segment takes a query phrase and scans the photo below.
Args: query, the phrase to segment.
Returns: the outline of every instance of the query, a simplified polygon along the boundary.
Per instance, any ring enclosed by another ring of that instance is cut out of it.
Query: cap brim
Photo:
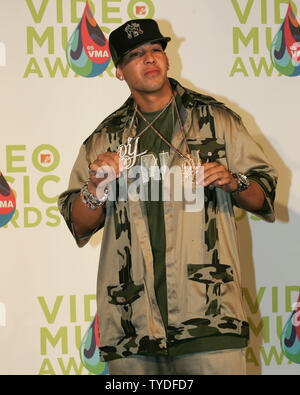
[[[163,49],[165,49],[167,45],[167,43],[172,39],[169,37],[162,37],[164,38],[154,39],[156,40],[151,40],[150,43],[162,42],[161,43],[163,44]]]
[[[116,66],[120,63],[123,57],[131,51],[135,49],[148,43],[154,43],[161,42],[162,44],[163,49],[164,51],[168,43],[171,39],[170,37],[162,37],[160,38],[159,38],[142,43],[140,43],[134,46],[127,51],[125,52],[121,55],[116,63]]]

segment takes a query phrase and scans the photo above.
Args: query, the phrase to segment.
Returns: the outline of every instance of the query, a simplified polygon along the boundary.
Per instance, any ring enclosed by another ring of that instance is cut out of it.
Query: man
[[[275,196],[276,174],[260,149],[249,136],[239,116],[214,99],[186,89],[176,81],[168,78],[169,61],[164,51],[170,38],[162,36],[155,21],[147,19],[128,21],[111,33],[108,40],[118,79],[127,83],[132,94],[124,105],[107,118],[83,144],[71,175],[69,189],[60,196],[59,207],[79,247],[85,245],[93,234],[104,226],[97,285],[97,297],[101,361],[108,361],[109,374],[246,374],[244,351],[249,337],[249,330],[242,299],[241,280],[237,238],[233,209],[234,204],[252,212],[270,222],[274,221],[273,205]],[[179,186],[166,175],[174,168],[181,169],[183,179],[203,188],[203,206],[187,211],[185,198],[178,202],[171,193],[169,199],[165,199],[162,191]],[[125,175],[136,166],[143,169],[140,185],[128,199],[121,198]],[[154,192],[150,187],[153,176],[152,170],[158,169],[158,193],[154,199],[141,199],[141,192]],[[107,188],[114,184],[113,200]]]

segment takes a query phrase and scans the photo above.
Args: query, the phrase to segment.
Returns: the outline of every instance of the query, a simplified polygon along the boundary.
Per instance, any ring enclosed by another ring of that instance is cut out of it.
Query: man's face
[[[117,67],[117,71],[116,73],[118,78],[122,76],[127,83],[132,93],[136,92],[143,93],[152,93],[157,92],[162,89],[167,82],[167,73],[169,64],[168,59],[160,43],[149,44],[149,43],[141,46],[131,51],[123,57],[122,62]]]

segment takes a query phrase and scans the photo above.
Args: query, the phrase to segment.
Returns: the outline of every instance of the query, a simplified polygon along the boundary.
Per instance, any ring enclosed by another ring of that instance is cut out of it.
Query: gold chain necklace
[[[138,143],[140,136],[152,126],[166,110],[172,102],[172,97],[169,102],[159,113],[152,121],[153,122],[146,121],[147,125],[139,134],[134,137],[128,137],[127,144],[122,144],[118,147],[117,152],[123,165],[123,168],[127,170],[131,168],[135,165],[137,157],[147,153],[147,150],[141,153],[137,154]],[[135,107],[133,116],[128,129],[127,133],[130,134],[130,132],[138,111],[137,105],[135,102]]]
[[[136,158],[148,152],[148,151],[138,154],[137,151],[138,142],[141,135],[151,128],[160,139],[166,143],[175,154],[181,158],[181,168],[184,179],[191,179],[194,183],[196,180],[197,171],[201,163],[199,156],[199,149],[197,152],[197,156],[196,161],[192,156],[190,148],[188,144],[179,112],[173,93],[171,99],[169,102],[151,122],[148,121],[135,104],[135,108],[131,123],[128,132],[129,133],[134,122],[137,112],[146,123],[148,125],[133,138],[128,136],[127,144],[123,144],[119,146],[117,151],[125,169],[130,169],[136,162]],[[183,139],[188,150],[188,154],[183,154],[168,141],[153,125],[161,116],[164,113],[171,103],[175,106],[176,114]],[[132,143],[134,143],[134,148],[132,147]]]
[[[181,166],[183,175],[185,179],[191,179],[191,177],[194,182],[196,180],[196,176],[197,170],[201,164],[199,154],[199,150],[197,150],[197,156],[196,161],[193,157],[185,135],[184,129],[179,112],[173,93],[172,95],[171,102],[175,108],[177,117],[182,135],[189,154],[183,154],[161,134],[153,125],[156,120],[160,117],[162,113],[157,117],[150,123],[141,112],[137,107],[136,111],[148,125],[143,131],[139,133],[139,137],[146,129],[151,128],[159,138],[167,144],[181,159]],[[169,102],[167,106],[169,106]]]

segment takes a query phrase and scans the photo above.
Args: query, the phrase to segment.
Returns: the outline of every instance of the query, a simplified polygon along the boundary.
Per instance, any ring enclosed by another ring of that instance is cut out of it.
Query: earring
[[[119,76],[119,80],[123,81],[122,80],[124,79],[123,76]]]

